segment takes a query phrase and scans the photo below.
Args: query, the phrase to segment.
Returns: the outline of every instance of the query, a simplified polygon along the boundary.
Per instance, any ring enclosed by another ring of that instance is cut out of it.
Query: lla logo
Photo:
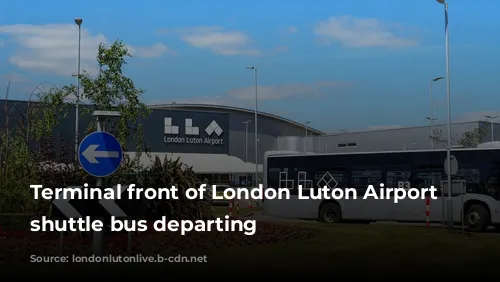
[[[223,131],[220,126],[219,126],[215,120],[213,120],[207,127],[205,130],[205,132],[210,136],[214,133],[218,136],[222,136],[220,135],[224,132]]]
[[[193,120],[190,118],[186,118],[184,121],[184,130],[181,134],[179,125],[174,125],[173,119],[170,117],[164,117],[164,142],[172,144],[183,144],[206,145],[224,145],[221,136],[223,134],[223,130],[214,119],[205,129],[206,137],[200,137],[201,133],[199,127],[193,125]],[[185,137],[179,136],[183,134]]]

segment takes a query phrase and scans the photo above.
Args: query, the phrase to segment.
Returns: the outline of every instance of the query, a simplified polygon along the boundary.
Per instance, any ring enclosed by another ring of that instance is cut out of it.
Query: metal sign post
[[[106,132],[105,124],[107,119],[108,118],[121,116],[119,112],[107,111],[95,111],[93,115],[97,118],[97,131],[86,136],[80,144],[79,151],[79,161],[82,168],[91,175],[97,177],[96,187],[103,187],[103,178],[112,174],[120,167],[123,157],[123,152],[119,141],[112,135]],[[93,253],[97,256],[103,256],[103,251],[104,231],[93,231]],[[96,217],[95,219],[104,223],[104,217]]]
[[[465,212],[463,209],[465,200],[466,188],[466,181],[464,180],[453,180],[451,184],[451,188],[448,184],[448,181],[441,181],[441,187],[445,188],[453,194],[451,195],[456,195],[460,194],[460,209],[457,210],[460,211],[461,232],[465,234]],[[452,216],[448,216],[449,219],[450,217],[452,222],[457,222],[453,219],[455,219],[454,215],[450,215]],[[449,208],[443,205],[442,209],[443,211],[443,215],[444,215],[444,211],[446,207],[449,212]],[[444,216],[443,217],[443,227],[444,225]]]
[[[99,202],[100,205],[106,209],[108,213],[115,217],[126,218],[127,214],[115,203],[115,200],[107,199],[101,199]],[[131,230],[128,233],[128,243],[127,250],[129,254],[131,254],[132,234]],[[118,195],[118,193],[122,193],[126,190],[124,189],[118,190],[118,186],[114,186],[113,188],[114,192],[114,195]]]
[[[458,162],[457,158],[453,155],[448,155],[450,156],[445,159],[444,165],[444,169],[448,177],[448,180],[446,181],[448,184],[447,202],[448,226],[449,229],[452,230],[454,225],[453,210],[453,206],[452,191],[453,182],[452,177],[457,174],[458,168]]]
[[[57,199],[53,199],[52,203],[62,214],[68,218],[81,218],[82,216],[70,203],[69,205],[69,201],[65,199],[61,199],[63,198],[63,192],[59,192]],[[60,232],[59,245],[60,255],[63,256],[64,254],[64,241],[65,233],[66,232],[62,231]],[[79,186],[70,186],[66,188],[82,188]]]
[[[445,228],[445,219],[446,215],[445,208],[445,190],[444,181],[441,181],[440,186],[441,184],[441,206],[442,216],[441,220],[442,222],[442,228]]]
[[[59,244],[60,256],[64,256],[64,240],[65,232],[63,231],[60,232]]]
[[[463,210],[464,208],[464,198],[467,190],[466,189],[466,181],[463,181],[462,179],[461,184],[461,214],[462,234],[465,234],[465,210]]]
[[[63,199],[62,192],[60,192],[57,199],[52,201],[53,206],[58,210],[67,218],[81,218],[86,215],[89,210],[87,210],[88,206],[85,205],[83,214],[78,211],[77,207],[73,206],[68,199]],[[124,218],[129,216],[115,203],[115,200],[109,199],[101,199],[98,203],[107,211],[109,215],[116,217],[122,217]],[[64,245],[64,232],[61,232],[61,235],[59,243],[60,245],[60,253],[63,253]],[[69,186],[66,188],[77,188],[82,189],[82,186]],[[115,191],[115,195],[117,195],[118,187],[114,185],[113,190]],[[126,189],[123,189],[119,192],[123,193]],[[133,233],[128,233],[130,237]],[[84,200],[87,202],[92,202],[90,201]],[[78,201],[77,199],[72,201]],[[80,205],[76,205],[78,206],[83,207]],[[104,218],[104,216],[101,217]]]

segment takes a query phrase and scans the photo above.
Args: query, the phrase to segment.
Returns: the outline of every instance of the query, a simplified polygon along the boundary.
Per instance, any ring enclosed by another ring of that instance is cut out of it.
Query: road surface
[[[251,215],[246,217],[242,216],[241,215],[241,219],[255,220],[259,221],[272,222],[310,222],[312,223],[323,224],[314,220],[305,220],[290,218],[284,218],[266,215],[261,212],[256,212]],[[405,226],[422,227],[426,227],[425,223],[413,223],[395,222],[383,221],[374,222],[369,224],[376,225],[392,225]],[[487,232],[493,234],[500,235],[500,233],[495,231],[494,227],[490,227]],[[435,228],[443,228],[441,224],[437,223],[433,223],[435,224],[430,224],[430,227]],[[455,229],[460,230],[462,226],[455,226]]]

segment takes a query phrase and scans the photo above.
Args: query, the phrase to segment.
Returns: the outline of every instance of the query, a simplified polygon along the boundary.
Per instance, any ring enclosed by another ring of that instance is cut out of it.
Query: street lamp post
[[[439,81],[440,80],[444,78],[441,76],[439,77],[438,77],[431,79],[430,84],[430,94],[429,92],[430,98],[430,118],[431,136],[432,141],[431,144],[432,149],[434,149],[434,139],[433,141],[434,133],[434,119],[435,121],[434,114],[434,110],[433,91],[433,82]]]
[[[493,143],[494,139],[494,120],[499,117],[498,116],[494,116],[486,115],[485,118],[487,118],[490,122],[491,128],[490,132],[491,130],[491,140]]]
[[[308,121],[304,123],[305,129],[304,147],[304,152],[307,152],[307,146],[308,130],[308,124],[312,123],[310,122],[312,121]]]
[[[78,159],[78,149],[79,121],[79,114],[80,92],[80,66],[81,44],[81,27],[83,20],[80,18],[75,18],[74,20],[76,25],[78,26],[78,48],[77,69],[77,92],[76,96],[75,115],[75,161],[79,160]]]
[[[447,152],[447,167],[448,197],[447,201],[448,211],[448,226],[450,230],[453,229],[453,212],[452,189],[452,181],[451,158],[451,105],[450,98],[451,94],[450,85],[450,74],[449,51],[449,45],[448,22],[448,3],[444,0],[437,0],[438,3],[443,4],[444,8],[445,28],[445,42],[446,76],[446,81],[447,103],[447,114],[448,118],[447,125],[448,129]]]
[[[430,121],[431,143],[431,149],[434,149],[434,121],[438,119],[437,118],[433,118],[431,114],[431,117],[425,117],[426,119]]]
[[[243,124],[245,124],[245,162],[248,162],[248,124],[253,121],[251,120],[246,120],[248,121],[244,121]]]
[[[246,69],[249,70],[253,70],[254,74],[254,78],[255,96],[255,109],[254,116],[255,136],[255,178],[256,188],[258,185],[258,124],[257,120],[258,102],[258,92],[257,67],[253,66],[247,66]]]

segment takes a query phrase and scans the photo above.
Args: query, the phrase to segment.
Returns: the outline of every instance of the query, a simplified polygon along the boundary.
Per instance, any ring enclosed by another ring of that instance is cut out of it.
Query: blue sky
[[[259,109],[303,122],[310,121],[312,126],[328,132],[387,127],[425,125],[430,110],[429,85],[432,77],[445,75],[444,23],[443,6],[432,0],[410,1],[393,0],[309,1],[296,0],[212,1],[191,0],[177,1],[66,1],[4,0],[0,13],[0,86],[3,90],[10,76],[12,87],[11,98],[27,99],[35,86],[45,80],[47,86],[74,83],[71,74],[76,72],[78,30],[73,20],[76,16],[83,18],[82,47],[82,68],[94,71],[96,48],[99,42],[111,43],[118,38],[129,46],[133,56],[126,67],[126,74],[133,79],[138,87],[145,89],[143,99],[147,104],[176,102],[221,104],[253,108],[253,74],[244,67],[252,64],[258,67]],[[498,27],[500,23],[497,13],[500,1],[482,0],[479,5],[469,0],[450,0],[449,17],[452,112],[453,120],[480,120],[485,115],[499,115],[500,64]],[[435,114],[439,122],[446,122],[445,80],[434,82]]]

